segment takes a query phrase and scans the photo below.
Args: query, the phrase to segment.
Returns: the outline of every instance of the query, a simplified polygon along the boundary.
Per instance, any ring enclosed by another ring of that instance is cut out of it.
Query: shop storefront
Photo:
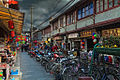
[[[112,36],[116,37],[120,36],[120,28],[113,28],[115,29],[110,29],[102,30],[102,37],[107,37],[105,38]]]
[[[8,80],[9,78],[10,73],[9,72],[9,65],[5,63],[1,63],[0,66],[0,80],[6,80],[4,79]]]
[[[12,55],[13,57],[12,58],[15,62],[16,60],[16,55],[17,53],[16,44],[17,46],[16,41],[16,37],[14,36],[20,35],[22,31],[22,29],[24,18],[24,14],[16,10],[11,9],[0,6],[0,15],[1,13],[0,22],[0,80],[9,80],[10,74],[11,65],[12,66],[14,65],[10,63],[9,57],[5,57],[9,55],[6,51],[7,50],[9,50],[9,53],[11,53],[10,57]],[[7,60],[9,61],[6,61]]]
[[[63,40],[62,42],[63,38],[62,36],[57,36],[53,38],[54,42],[54,44],[58,45],[59,48],[63,48],[62,47]]]
[[[68,35],[68,40],[70,41],[68,41],[70,45],[69,48],[70,46],[70,50],[73,50],[71,49],[78,47],[76,48],[80,49],[80,43],[79,34],[77,33],[72,33]]]
[[[84,51],[90,51],[88,50],[93,49],[94,45],[92,37],[93,32],[94,33],[96,33],[96,30],[94,29],[90,30],[88,30],[80,32],[81,44],[81,49]],[[84,43],[84,44],[83,45],[83,43]]]

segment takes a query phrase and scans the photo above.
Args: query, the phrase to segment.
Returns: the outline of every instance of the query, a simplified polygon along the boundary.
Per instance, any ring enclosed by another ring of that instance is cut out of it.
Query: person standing
[[[76,57],[78,58],[79,64],[80,62],[80,51],[77,46],[74,50],[77,54]]]
[[[24,49],[24,45],[22,43],[21,48],[22,53]]]

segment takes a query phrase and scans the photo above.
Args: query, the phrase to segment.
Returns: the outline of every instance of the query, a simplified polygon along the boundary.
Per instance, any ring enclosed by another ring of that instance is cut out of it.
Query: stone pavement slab
[[[22,75],[22,80],[54,80],[54,76],[48,73],[46,73],[46,72],[44,68],[44,67],[41,66],[40,63],[37,62],[31,58],[30,58],[29,54],[28,56],[26,52],[22,52],[20,55],[20,64]]]

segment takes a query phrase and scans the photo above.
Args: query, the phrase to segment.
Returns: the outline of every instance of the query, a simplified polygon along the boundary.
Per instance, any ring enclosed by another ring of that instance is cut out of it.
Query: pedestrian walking
[[[27,44],[24,45],[25,52],[27,52]]]
[[[22,53],[24,49],[24,45],[22,43],[21,47],[21,51]]]

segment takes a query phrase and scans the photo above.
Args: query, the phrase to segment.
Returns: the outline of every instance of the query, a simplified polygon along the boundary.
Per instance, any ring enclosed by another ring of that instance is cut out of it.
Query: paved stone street
[[[30,58],[29,54],[28,56],[26,52],[22,52],[24,53],[21,53],[20,57],[20,61],[21,71],[23,73],[22,76],[22,80],[54,80],[54,79],[53,75],[50,74],[45,72],[44,66],[43,68],[40,64],[40,63],[37,62],[31,58]]]

